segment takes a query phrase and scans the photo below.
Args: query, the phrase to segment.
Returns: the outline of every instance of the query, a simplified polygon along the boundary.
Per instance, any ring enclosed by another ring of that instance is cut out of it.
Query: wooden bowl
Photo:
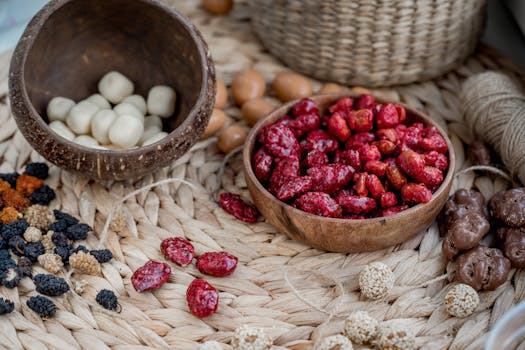
[[[443,182],[439,188],[433,195],[431,201],[425,204],[419,204],[397,214],[386,217],[356,220],[323,217],[307,213],[291,206],[279,200],[263,187],[254,174],[251,162],[257,135],[264,126],[275,122],[287,113],[297,101],[292,101],[275,110],[256,124],[248,135],[243,152],[244,171],[247,185],[256,206],[265,218],[280,231],[284,233],[291,238],[313,247],[328,251],[341,252],[361,252],[379,250],[406,241],[418,232],[427,227],[434,220],[447,200],[452,183],[455,165],[455,157],[451,142],[442,128],[422,113],[405,106],[408,119],[437,127],[445,139],[449,149],[449,167]],[[358,97],[349,93],[343,94],[319,95],[310,98],[318,103],[321,114],[332,104],[343,96]]]
[[[160,0],[52,0],[35,16],[27,27],[14,52],[11,62],[9,80],[11,107],[18,126],[29,143],[44,157],[60,167],[99,179],[117,179],[135,178],[152,172],[167,165],[185,153],[199,138],[206,126],[214,104],[215,88],[215,71],[207,46],[199,33],[189,20]],[[154,144],[130,150],[97,150],[80,146],[61,137],[49,128],[46,121],[46,105],[53,96],[63,96],[79,101],[97,92],[97,83],[103,75],[112,70],[120,71],[135,83],[135,92],[145,97],[152,86],[160,84],[168,85],[178,91],[176,113],[165,122],[164,128],[170,131],[169,136]]]

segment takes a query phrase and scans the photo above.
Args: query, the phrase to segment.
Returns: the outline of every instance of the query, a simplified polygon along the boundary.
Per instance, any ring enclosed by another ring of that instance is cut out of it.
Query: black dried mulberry
[[[70,290],[69,286],[66,281],[62,278],[56,277],[50,274],[39,274],[34,276],[33,280],[36,287],[36,291],[42,294],[49,296],[60,296]]]
[[[34,191],[29,197],[30,201],[34,204],[47,205],[53,200],[56,198],[56,194],[54,190],[45,184],[44,186]]]
[[[57,220],[64,220],[66,223],[68,227],[76,224],[79,223],[79,220],[72,216],[59,210],[54,209],[53,212],[56,219]]]
[[[89,253],[95,257],[99,263],[105,263],[109,261],[113,258],[112,252],[108,249],[104,249],[100,250],[91,250]]]
[[[78,245],[75,249],[75,253],[79,252],[80,251],[85,252],[83,253],[88,253],[90,252],[88,248],[83,245]]]
[[[83,223],[79,223],[71,226],[67,228],[66,232],[65,232],[68,238],[75,241],[80,240],[86,239],[87,237],[88,232],[92,231],[92,228],[88,225]]]
[[[14,236],[22,236],[26,230],[29,226],[29,224],[24,220],[16,220],[16,221],[6,224],[2,225],[1,229],[0,230],[0,234],[4,240],[8,241]]]
[[[7,181],[14,190],[16,187],[16,181],[19,175],[19,173],[15,172],[13,173],[4,173],[0,174],[0,180]]]
[[[11,256],[7,250],[0,250],[0,271],[3,270],[7,270],[5,269],[16,267],[17,265],[15,261],[13,260]]]
[[[28,258],[33,262],[37,261],[39,256],[45,253],[45,249],[42,243],[40,241],[38,242],[30,242],[25,244],[24,253],[24,255]]]
[[[22,276],[22,275],[18,268],[16,267],[11,267],[4,270],[0,270],[0,284],[8,288],[13,288],[17,287],[19,283]]]
[[[8,246],[7,242],[3,239],[0,238],[0,250],[3,250],[8,248]]]
[[[32,262],[29,258],[25,257],[22,257],[18,259],[17,266],[22,275],[23,276],[27,277],[31,277],[32,273]]]
[[[116,311],[119,307],[120,309],[117,296],[113,293],[115,292],[105,289],[103,289],[97,294],[96,299],[97,303],[98,303],[106,309]]]
[[[11,301],[7,299],[0,298],[0,315],[2,315],[10,313],[14,310],[14,303]]]
[[[65,233],[61,232],[57,232],[55,231],[52,236],[51,238],[53,243],[57,246],[66,246],[70,245],[69,239],[67,237]]]
[[[56,232],[65,232],[69,226],[66,220],[57,220],[48,227],[48,230]]]
[[[55,246],[54,252],[61,257],[61,259],[64,264],[68,264],[69,262],[69,258],[74,252],[75,254],[75,249],[71,246],[57,246],[56,248]]]
[[[42,317],[54,317],[56,313],[56,307],[54,303],[49,299],[45,297],[41,296],[33,296],[28,299],[26,303],[29,308],[34,311]]]
[[[8,244],[11,251],[11,252],[18,256],[24,256],[25,254],[25,247],[26,243],[24,239],[22,237],[18,236],[14,236],[9,240]]]
[[[39,162],[35,162],[27,164],[25,169],[24,174],[36,177],[37,178],[44,180],[49,176],[49,168],[47,164]]]

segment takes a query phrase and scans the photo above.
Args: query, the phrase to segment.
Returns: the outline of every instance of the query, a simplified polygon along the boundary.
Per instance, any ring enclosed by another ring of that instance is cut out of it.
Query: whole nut
[[[225,107],[227,103],[228,97],[227,89],[223,81],[219,79],[217,79],[216,84],[216,89],[215,104],[214,108],[216,108],[221,109]]]
[[[525,228],[513,228],[505,227],[499,229],[497,234],[499,238],[503,240],[502,249],[504,254],[511,262],[512,266],[519,268],[525,268]]]
[[[333,83],[327,83],[323,85],[318,92],[318,94],[327,94],[338,93],[343,91],[343,87],[337,84]]]
[[[222,130],[218,137],[217,146],[223,153],[228,153],[237,147],[242,145],[246,141],[247,134],[245,130],[239,126],[235,125],[232,125]]]
[[[273,110],[273,106],[261,98],[254,98],[256,99],[251,99],[245,102],[242,107],[241,110],[243,116],[248,125],[253,126],[261,119],[268,114]]]
[[[242,71],[236,74],[232,82],[231,88],[232,96],[234,100],[237,105],[241,106],[247,101],[254,98],[262,97],[265,93],[266,85],[264,78],[258,70],[252,69],[247,69],[249,70]]]
[[[488,221],[480,214],[476,212],[468,212],[465,216],[455,221],[447,234],[450,235],[452,240],[457,248],[461,250],[464,250],[472,248],[479,244],[482,238],[489,232],[490,226]]]
[[[490,209],[493,216],[503,222],[507,225],[513,227],[520,227],[525,225],[525,187],[521,187],[499,192],[494,195],[489,202]]]
[[[202,5],[204,9],[213,14],[219,15],[223,15],[229,13],[233,7],[233,0],[202,0]]]
[[[228,118],[224,111],[216,108],[212,110],[212,114],[209,120],[205,130],[203,134],[201,135],[201,139],[204,139],[209,137],[213,135],[220,129],[224,126]]]
[[[277,75],[273,81],[272,86],[277,96],[281,101],[286,102],[293,100],[298,99],[304,98],[312,95],[312,86],[308,80],[308,79],[301,75],[291,72],[282,72]]]

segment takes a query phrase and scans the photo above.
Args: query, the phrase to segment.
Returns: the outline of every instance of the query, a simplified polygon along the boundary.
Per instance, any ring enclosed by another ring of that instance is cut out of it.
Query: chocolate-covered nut
[[[507,225],[513,227],[520,227],[525,225],[525,188],[521,187],[499,192],[494,195],[489,202],[490,209],[493,216]]]
[[[459,189],[447,201],[438,219],[440,234],[442,237],[448,232],[455,221],[463,217],[468,213],[472,211],[480,213],[488,220],[489,216],[487,207],[485,203],[485,199],[479,191],[472,189],[468,190],[464,189]]]
[[[460,255],[456,261],[456,281],[467,284],[477,290],[483,289],[488,290],[493,290],[505,282],[509,273],[511,265],[510,261],[506,258],[500,250],[496,248],[490,248],[483,246],[478,246]]]
[[[480,141],[474,141],[468,146],[467,153],[468,158],[472,163],[474,165],[491,165],[492,162],[491,157],[491,152],[487,145]]]
[[[442,253],[446,260],[449,261],[455,258],[455,256],[459,253],[459,249],[457,248],[452,240],[450,235],[447,234],[443,240],[442,245]]]
[[[477,212],[471,211],[459,219],[454,222],[447,234],[454,243],[455,247],[461,250],[466,250],[477,246],[483,237],[489,232],[490,226],[488,220],[481,214]]]
[[[502,249],[504,254],[511,262],[512,266],[519,268],[525,268],[525,228],[500,228],[497,232],[498,238],[503,239]]]

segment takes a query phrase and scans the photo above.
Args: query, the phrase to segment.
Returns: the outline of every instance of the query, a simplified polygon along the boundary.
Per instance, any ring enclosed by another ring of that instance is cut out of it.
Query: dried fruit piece
[[[264,133],[263,145],[267,152],[276,157],[285,158],[292,156],[299,156],[300,149],[299,144],[291,129],[285,126],[279,125],[271,125]]]
[[[340,113],[337,112],[332,115],[328,121],[328,131],[342,142],[346,141],[350,137],[351,133],[347,123],[344,118]]]
[[[367,196],[368,194],[368,190],[366,186],[367,173],[356,173],[353,178],[354,182],[354,184],[353,188],[358,195],[361,196]]]
[[[366,132],[372,130],[373,126],[373,122],[374,116],[373,112],[369,109],[361,109],[352,111],[348,114],[347,121],[349,126],[351,130],[358,132]]]
[[[336,153],[334,157],[334,163],[337,163],[351,166],[356,170],[360,170],[362,166],[359,151],[352,149],[348,150],[342,151],[336,151]]]
[[[429,188],[433,190],[437,189],[443,181],[443,173],[438,169],[434,167],[428,166],[424,166],[423,168],[414,178],[425,185]]]
[[[304,98],[295,104],[292,108],[292,113],[296,118],[306,114],[312,114],[319,115],[319,109],[317,103],[308,98]]]
[[[193,280],[189,286],[186,293],[186,298],[189,309],[194,316],[201,318],[206,317],[216,312],[219,301],[219,295],[216,289],[205,280],[197,278],[198,279]]]
[[[228,193],[225,192],[220,194],[220,198],[219,203],[222,209],[236,218],[240,220],[245,222],[252,223],[256,222],[259,214],[256,208],[248,204],[242,200],[240,196],[236,194]]]
[[[338,147],[338,142],[336,138],[335,138],[327,132],[323,130],[315,130],[308,133],[305,140],[301,141],[301,147],[307,151],[311,151],[315,149],[325,153],[335,151]]]
[[[397,203],[397,198],[394,192],[386,192],[382,194],[381,194],[379,198],[380,203],[381,207],[385,209],[387,208],[394,207]]]
[[[307,153],[307,154],[304,161],[304,165],[309,168],[312,167],[320,166],[328,164],[329,160],[328,161],[328,156],[324,153],[316,149]]]
[[[17,191],[12,189],[6,189],[2,194],[1,198],[3,201],[4,206],[8,207],[12,207],[19,211],[22,211],[31,205],[30,200],[25,197]]]
[[[366,108],[371,108],[375,103],[375,99],[372,95],[368,94],[362,94],[357,101],[355,106],[357,109]]]
[[[171,273],[171,268],[168,264],[150,260],[144,265],[136,270],[133,274],[131,278],[132,284],[136,291],[141,292],[154,290],[158,288],[168,281],[169,277]]]
[[[232,274],[237,266],[238,258],[233,255],[226,252],[209,252],[204,254],[197,259],[197,267],[199,271],[205,274],[216,277],[222,277],[227,276]]]
[[[337,197],[338,204],[342,207],[345,212],[356,214],[363,214],[369,213],[377,209],[377,203],[373,198],[361,196],[343,195]]]
[[[392,165],[387,167],[386,172],[386,176],[390,185],[396,190],[400,190],[407,182],[406,178],[398,167],[394,165]]]
[[[448,147],[444,138],[438,133],[427,137],[421,138],[418,143],[419,147],[426,151],[436,151],[440,153],[445,153],[448,151]]]
[[[44,186],[44,180],[40,179],[33,176],[22,174],[17,178],[16,183],[16,190],[23,195],[29,196],[36,190]]]
[[[276,194],[282,185],[287,181],[291,179],[299,176],[300,164],[298,158],[291,157],[293,158],[281,159],[277,162],[275,167],[271,174],[268,188],[271,193]]]
[[[329,111],[332,113],[339,112],[341,112],[346,115],[347,114],[353,109],[353,105],[354,103],[353,99],[352,99],[348,97],[344,97],[344,98],[339,99],[336,103],[329,107]]]
[[[292,131],[295,137],[300,137],[311,131],[318,129],[320,124],[320,117],[316,114],[310,113],[301,115],[294,119],[289,121],[287,125]]]
[[[365,163],[372,160],[380,160],[381,158],[381,153],[377,147],[373,145],[368,145],[368,144],[360,147],[358,151],[359,151],[361,162]]]
[[[374,142],[373,141],[373,145],[377,147],[383,156],[384,155],[389,155],[393,153],[396,149],[396,144],[395,144],[391,141],[387,140],[383,139],[385,140],[381,140]]]
[[[398,113],[398,111],[395,106],[391,103],[386,104],[382,105],[376,117],[376,124],[379,129],[396,127],[396,125],[400,123],[400,119]]]
[[[468,147],[467,152],[468,158],[472,163],[474,165],[491,165],[492,163],[491,156],[491,152],[487,145],[480,141],[473,141]]]
[[[56,313],[56,307],[54,303],[49,299],[45,297],[37,295],[39,296],[33,296],[28,299],[26,303],[29,308],[34,311],[42,317],[54,317]]]
[[[430,201],[432,196],[432,193],[426,186],[418,184],[412,183],[408,183],[401,188],[401,194],[403,201],[411,203],[426,203]]]
[[[387,164],[381,161],[377,160],[369,160],[369,161],[365,163],[364,170],[369,173],[375,174],[377,176],[381,178],[385,175],[387,167]]]
[[[392,207],[383,210],[380,212],[381,216],[386,217],[392,215],[394,215],[409,208],[408,205],[400,205]]]
[[[315,167],[308,169],[307,174],[312,178],[313,184],[312,189],[317,192],[333,193],[341,189],[350,182],[355,171],[351,166],[340,164],[332,164],[318,167]]]
[[[375,140],[375,136],[373,133],[367,132],[363,132],[352,135],[345,144],[345,149],[349,150],[350,149],[359,149],[359,148],[372,142]]]
[[[105,289],[102,289],[97,295],[95,301],[106,309],[115,311],[119,309],[120,307],[117,296],[115,295],[113,291]]]
[[[262,148],[254,154],[253,160],[254,171],[257,178],[261,181],[267,181],[271,173],[273,162],[273,157],[269,154]]]
[[[166,239],[162,241],[161,246],[161,250],[165,257],[177,264],[181,266],[185,266],[189,265],[192,261],[194,257],[194,248],[192,244],[188,241],[180,237],[172,237]]]
[[[340,217],[342,214],[342,210],[338,203],[326,193],[322,192],[307,192],[298,199],[295,202],[298,208],[306,212],[316,215],[331,217]]]
[[[284,201],[291,199],[311,190],[313,182],[311,176],[304,176],[300,177],[293,178],[285,182],[280,188],[277,192],[276,197],[281,200]]]
[[[397,158],[397,162],[400,168],[407,174],[413,177],[417,177],[421,172],[425,166],[425,161],[423,156],[416,152],[411,150],[406,150],[402,152]]]
[[[386,191],[379,178],[374,174],[368,174],[366,178],[366,186],[368,190],[372,196],[373,197],[377,199],[380,198],[381,195],[386,192]]]

